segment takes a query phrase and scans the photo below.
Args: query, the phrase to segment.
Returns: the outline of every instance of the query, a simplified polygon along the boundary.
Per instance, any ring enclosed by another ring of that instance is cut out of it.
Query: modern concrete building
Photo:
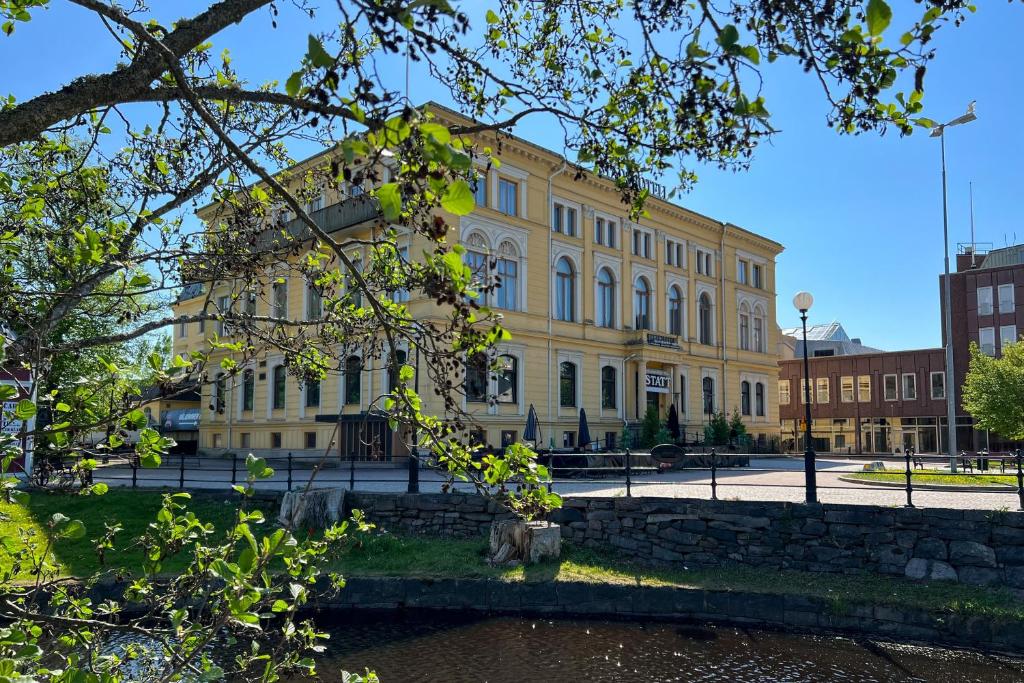
[[[754,438],[771,439],[779,434],[775,261],[783,246],[751,231],[692,212],[652,193],[644,219],[632,221],[613,182],[587,173],[578,175],[561,155],[514,136],[492,146],[500,151],[501,168],[481,169],[476,211],[465,217],[444,216],[453,227],[449,240],[465,245],[467,263],[482,280],[499,273],[502,282],[486,303],[501,312],[512,339],[499,345],[501,368],[496,377],[470,369],[463,407],[473,416],[475,438],[494,447],[520,440],[531,404],[539,416],[542,445],[574,446],[580,408],[586,408],[593,440],[611,446],[628,423],[638,423],[650,405],[663,415],[674,403],[687,433],[701,433],[710,411],[740,410]],[[282,357],[268,350],[233,380],[203,386],[200,452],[315,453],[323,449],[336,421],[360,420],[390,385],[387,368],[353,357],[350,372],[328,377],[317,387],[302,387],[284,372]],[[375,203],[362,188],[327,188],[310,206],[312,216],[340,240],[372,240],[381,223]],[[274,310],[310,315],[310,286],[297,266],[274,274],[271,300],[250,302],[255,312]],[[231,305],[231,282],[188,287],[174,307],[178,313],[191,313]],[[206,346],[213,330],[209,324],[184,324],[174,333],[176,353]],[[412,291],[405,302],[414,318],[438,316],[436,304]],[[388,445],[368,457],[386,459],[404,453],[403,446],[387,434]],[[427,381],[419,385],[428,413],[442,411]],[[438,105],[427,106],[443,123],[469,122]],[[428,245],[407,234],[402,252],[414,256]],[[213,205],[198,212],[205,222],[221,220]],[[306,168],[330,162],[329,151],[302,163]],[[404,349],[409,364],[415,363],[415,349]]]

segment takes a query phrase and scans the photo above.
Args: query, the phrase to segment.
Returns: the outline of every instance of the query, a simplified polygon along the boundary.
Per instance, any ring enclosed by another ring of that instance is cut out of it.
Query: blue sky
[[[789,299],[804,288],[815,295],[811,322],[842,321],[848,332],[869,345],[890,350],[940,346],[938,276],[942,268],[942,228],[939,143],[922,131],[904,139],[895,134],[842,137],[825,127],[826,103],[815,81],[790,65],[776,64],[766,73],[764,93],[779,135],[758,150],[750,171],[738,173],[698,167],[700,179],[694,190],[676,201],[692,209],[766,235],[787,246],[778,263],[778,322],[783,328],[799,323]],[[947,131],[951,251],[969,239],[968,182],[973,182],[977,240],[998,246],[1024,240],[1024,224],[1016,220],[1024,208],[1018,160],[1024,157],[1024,128],[1019,125],[1021,62],[1013,36],[1024,30],[1024,10],[1018,3],[986,2],[959,28],[943,27],[934,43],[939,53],[926,78],[926,115],[941,122],[962,114],[970,100],[977,100],[978,122]],[[76,7],[59,3],[0,42],[0,94],[12,94],[19,100],[60,86],[77,75],[109,69],[118,55],[108,35],[88,13]],[[242,74],[258,80],[287,77],[305,47],[308,33],[323,27],[294,13],[284,12],[275,31],[265,15],[253,17],[216,40],[217,49],[229,47]],[[558,150],[561,142],[542,121],[526,121],[516,133]],[[446,100],[425,74],[413,72],[410,98]],[[168,6],[183,14],[206,3],[195,0],[177,0]],[[405,79],[400,64],[393,77]]]

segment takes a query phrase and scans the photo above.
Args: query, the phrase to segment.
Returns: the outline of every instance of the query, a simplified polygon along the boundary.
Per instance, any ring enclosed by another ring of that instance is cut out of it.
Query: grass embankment
[[[838,611],[848,604],[883,604],[1024,620],[1024,603],[1009,590],[942,583],[925,584],[870,575],[835,575],[741,567],[704,570],[677,570],[651,567],[621,559],[613,550],[586,549],[564,544],[561,559],[525,568],[493,568],[485,563],[486,540],[450,540],[374,533],[353,535],[331,567],[349,576],[380,576],[434,578],[487,578],[512,582],[571,581],[659,587],[681,587],[820,597],[832,601]],[[26,504],[0,504],[0,534],[17,541],[20,532],[46,534],[46,522],[56,511],[83,522],[87,530],[84,539],[55,541],[51,551],[69,576],[86,576],[101,568],[91,541],[102,534],[104,524],[118,522],[125,528],[120,537],[125,543],[141,534],[160,508],[160,493],[113,490],[103,496],[33,494]],[[198,494],[189,505],[199,518],[224,530],[231,521],[237,500]],[[142,565],[140,548],[120,544],[118,550],[107,552],[107,566],[135,570]],[[6,551],[0,547],[0,567],[11,563]],[[168,572],[181,566],[181,561],[164,566]],[[270,520],[272,511],[264,510]]]
[[[912,484],[973,487],[990,487],[1000,485],[1017,487],[1017,480],[1015,475],[988,474],[984,473],[974,474],[951,474],[947,471],[941,470],[915,470],[912,474]],[[885,471],[883,472],[858,472],[843,475],[853,479],[905,484],[906,479],[904,471]]]

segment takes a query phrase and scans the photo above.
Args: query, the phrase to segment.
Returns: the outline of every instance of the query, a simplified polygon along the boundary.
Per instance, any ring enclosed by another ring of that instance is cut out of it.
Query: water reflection
[[[327,627],[331,634],[329,653],[319,660],[320,676],[331,681],[339,670],[361,671],[370,666],[387,682],[430,681],[508,683],[535,681],[599,683],[605,681],[727,681],[741,683],[824,681],[972,681],[981,682],[1024,681],[1024,662],[963,652],[826,637],[798,636],[743,629],[690,626],[658,622],[556,621],[507,617],[478,617],[437,613],[412,612],[393,614],[354,612]]]

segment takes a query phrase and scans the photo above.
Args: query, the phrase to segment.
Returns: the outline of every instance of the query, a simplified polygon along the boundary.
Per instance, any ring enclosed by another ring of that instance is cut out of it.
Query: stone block
[[[1024,528],[1002,525],[1000,525],[993,528],[992,533],[992,540],[995,545],[1020,545],[1024,546]]]
[[[952,566],[945,562],[940,560],[933,560],[930,567],[929,579],[935,581],[951,581],[955,582],[959,580],[957,572]]]
[[[657,532],[658,537],[676,544],[690,546],[697,545],[701,539],[700,535],[680,531],[673,527],[666,527]]]
[[[919,558],[939,560],[946,560],[948,557],[948,552],[946,544],[943,540],[931,537],[925,537],[918,540],[914,548],[914,556]]]
[[[989,547],[978,542],[957,540],[951,542],[949,548],[949,562],[955,566],[966,565],[984,567],[997,567],[995,552]]]
[[[1000,571],[992,568],[969,565],[960,567],[958,571],[959,582],[974,585],[993,585],[1000,582]]]
[[[905,576],[909,579],[916,580],[922,580],[928,577],[930,569],[928,560],[921,558],[912,558],[907,564],[904,571]]]

